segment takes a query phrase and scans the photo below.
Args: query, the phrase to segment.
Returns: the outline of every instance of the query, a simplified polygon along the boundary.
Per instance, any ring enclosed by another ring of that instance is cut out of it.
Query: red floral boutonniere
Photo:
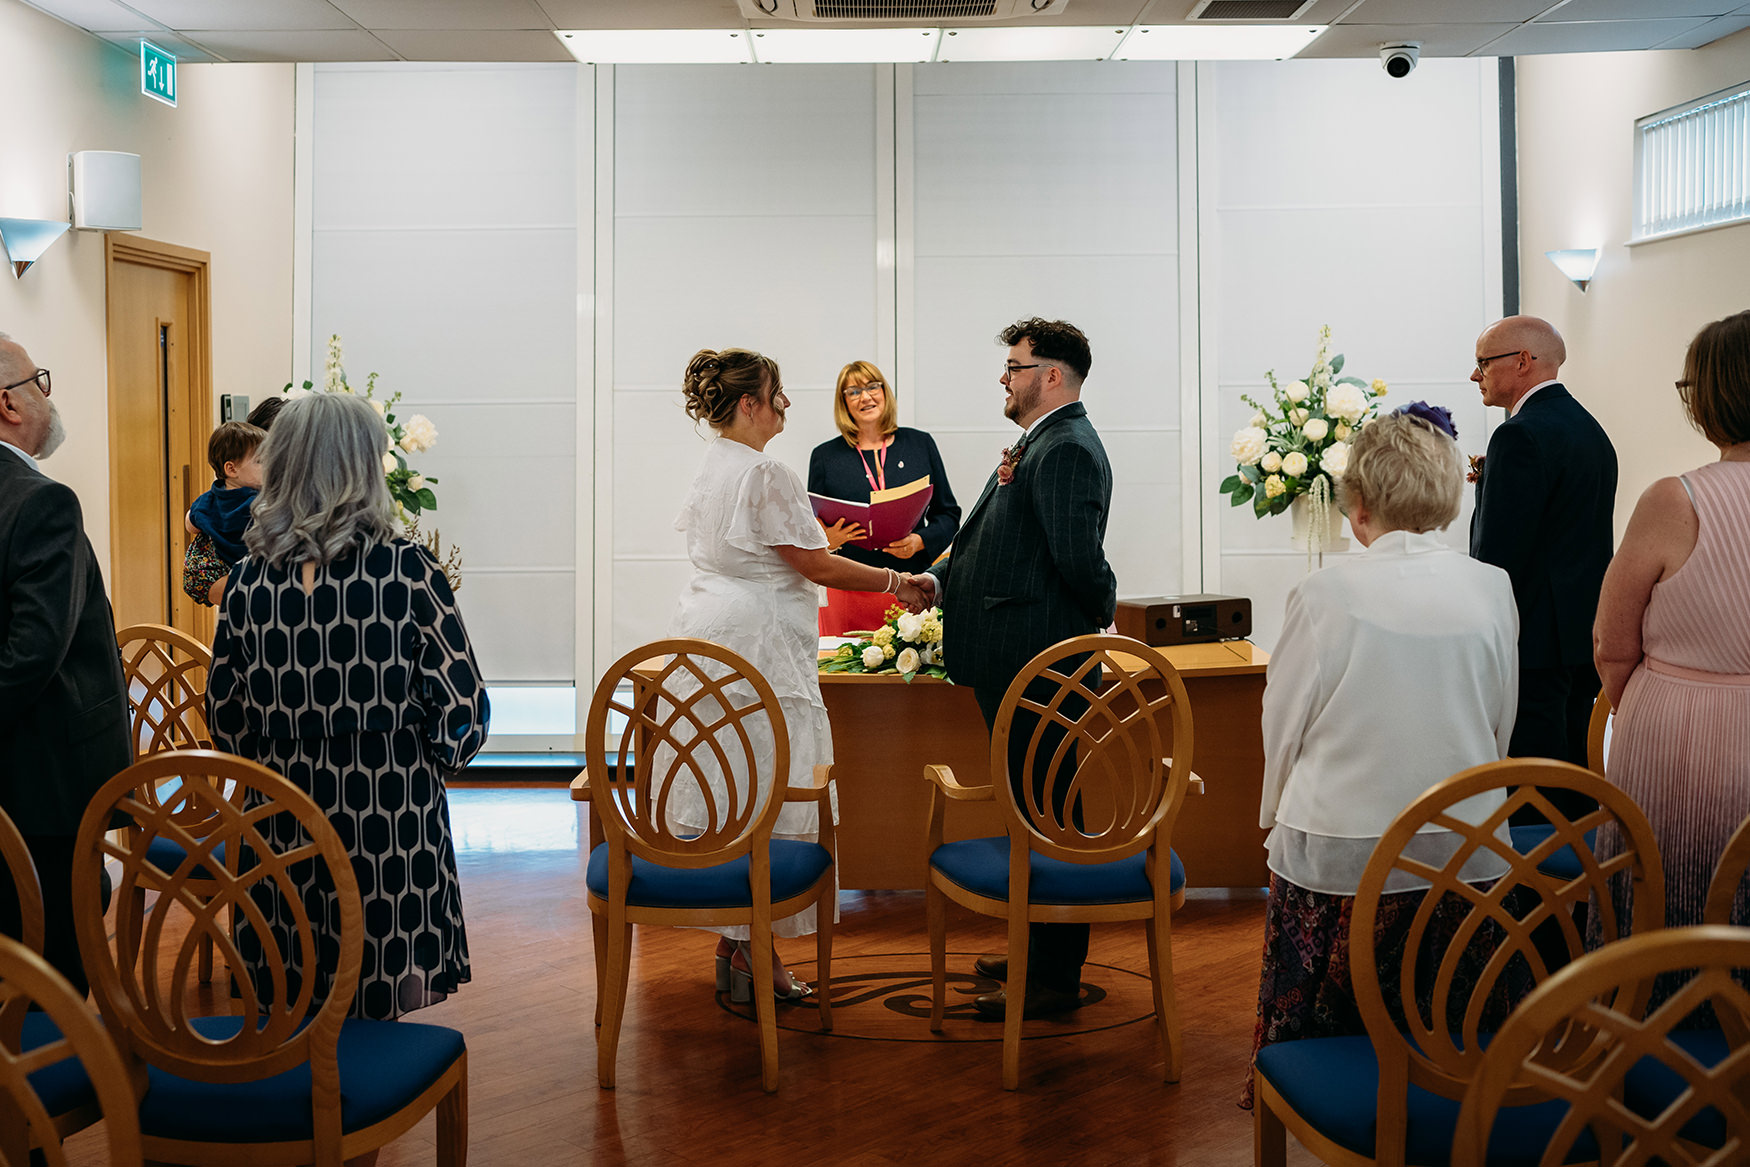
[[[998,485],[1009,485],[1013,480],[1015,471],[1021,459],[1023,451],[1022,445],[1018,443],[1013,447],[1005,447],[1002,452],[1001,461],[997,469]]]
[[[1468,455],[1469,470],[1466,476],[1466,481],[1473,484],[1480,483],[1484,470],[1484,463],[1486,455]]]

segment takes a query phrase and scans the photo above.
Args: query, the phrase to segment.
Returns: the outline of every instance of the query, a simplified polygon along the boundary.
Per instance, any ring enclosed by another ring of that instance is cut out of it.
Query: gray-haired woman
[[[423,547],[398,536],[382,469],[389,436],[381,419],[363,399],[343,394],[315,394],[287,404],[262,447],[265,480],[245,539],[248,552],[231,576],[216,634],[207,711],[216,745],[281,772],[322,807],[351,851],[364,902],[367,953],[352,1015],[385,1020],[439,1001],[471,977],[443,775],[467,764],[485,742],[489,713],[486,692],[453,595],[437,562]],[[282,952],[293,951],[286,908],[270,885],[254,893]],[[311,911],[317,930],[314,974],[325,993],[335,949],[319,932],[337,913]],[[241,924],[237,945],[254,973],[261,940]],[[306,903],[332,891],[302,887]],[[259,993],[271,992],[264,971],[254,977]]]

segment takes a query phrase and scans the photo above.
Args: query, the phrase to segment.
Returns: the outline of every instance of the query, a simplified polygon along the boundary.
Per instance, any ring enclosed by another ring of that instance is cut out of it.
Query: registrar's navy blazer
[[[1114,619],[1117,580],[1102,550],[1114,481],[1106,453],[1080,402],[1074,402],[1049,415],[1023,443],[1012,481],[1002,486],[993,470],[983,492],[963,522],[948,559],[932,568],[942,595],[945,665],[951,679],[980,691],[980,702],[992,708],[1024,665],[1039,652],[1063,639],[1101,631]]]
[[[1525,399],[1519,411],[1493,431],[1484,461],[1471,528],[1471,556],[1505,569],[1510,575],[1520,615],[1520,664],[1522,668],[1579,667],[1593,660],[1592,632],[1601,586],[1613,549],[1613,512],[1618,470],[1614,447],[1598,422],[1559,383],[1547,385]]]

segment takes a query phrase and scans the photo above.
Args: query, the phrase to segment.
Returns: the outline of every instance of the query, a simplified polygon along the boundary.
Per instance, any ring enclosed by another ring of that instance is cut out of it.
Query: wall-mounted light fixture
[[[1546,251],[1546,257],[1584,294],[1595,272],[1601,250],[1600,248]]]
[[[69,229],[69,223],[60,220],[0,218],[0,249],[4,250],[14,272],[15,278],[19,278],[43,253],[57,239]]]

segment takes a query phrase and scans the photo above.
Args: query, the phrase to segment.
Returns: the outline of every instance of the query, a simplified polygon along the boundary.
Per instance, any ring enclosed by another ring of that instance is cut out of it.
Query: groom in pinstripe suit
[[[944,608],[945,664],[954,682],[971,686],[989,727],[994,720],[1008,685],[1033,656],[1063,639],[1104,630],[1114,618],[1117,582],[1103,551],[1113,480],[1106,453],[1078,398],[1092,362],[1087,337],[1070,323],[1032,318],[1009,326],[997,339],[1009,348],[1001,381],[1006,390],[1004,415],[1023,429],[964,521],[948,557],[914,580]],[[1031,924],[1025,1017],[1053,1016],[1077,1007],[1089,935],[1087,924]],[[975,966],[980,974],[1007,981],[1007,957],[981,957]],[[1004,992],[977,998],[981,1011],[1001,1016],[1007,1007]],[[1012,739],[1022,750],[1032,730],[1018,714]]]

